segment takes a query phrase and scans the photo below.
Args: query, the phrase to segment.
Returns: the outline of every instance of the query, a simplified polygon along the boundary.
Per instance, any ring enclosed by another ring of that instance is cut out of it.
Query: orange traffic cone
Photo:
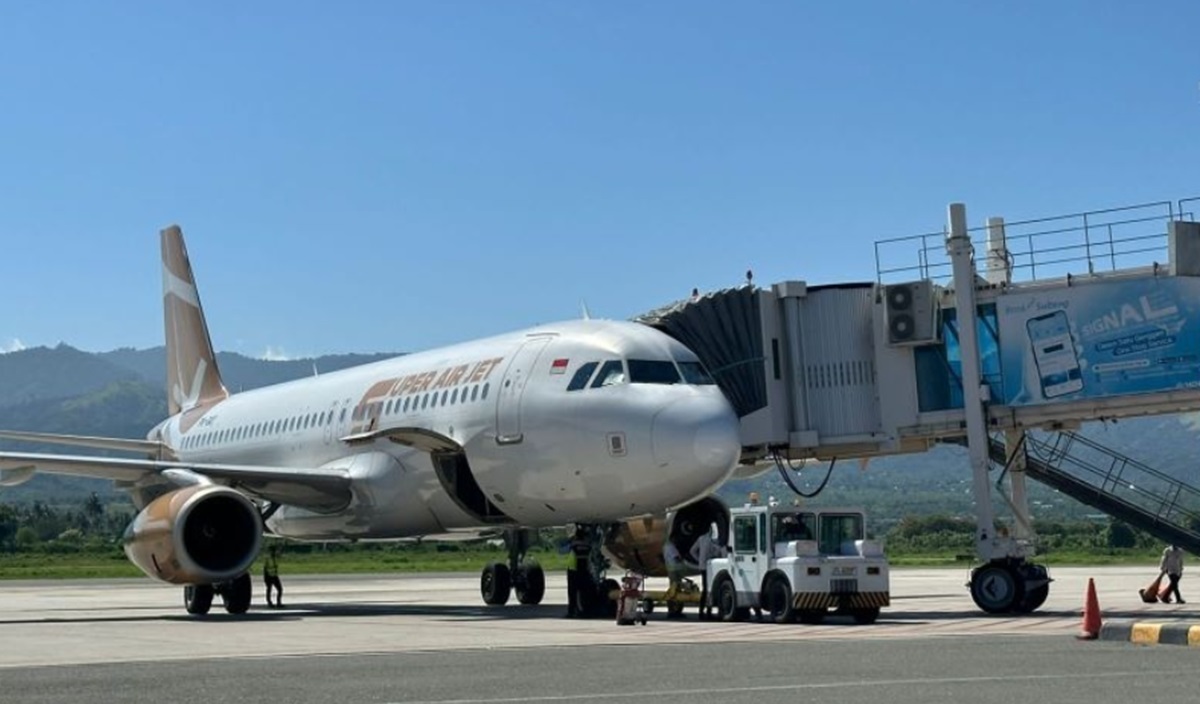
[[[1086,594],[1081,633],[1076,638],[1086,640],[1097,639],[1102,625],[1100,612],[1093,579],[1089,578]]]

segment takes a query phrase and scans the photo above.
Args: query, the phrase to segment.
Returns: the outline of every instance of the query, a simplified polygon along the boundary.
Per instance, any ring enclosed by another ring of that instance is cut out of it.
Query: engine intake
[[[127,527],[123,539],[126,556],[148,576],[173,584],[207,584],[231,580],[248,570],[261,549],[263,530],[258,510],[246,497],[232,489],[211,484],[183,488],[163,495],[146,506]]]
[[[717,543],[723,545],[728,544],[730,517],[727,507],[718,499],[710,496],[687,505],[662,517],[642,517],[623,522],[609,535],[604,547],[609,559],[621,568],[633,570],[648,576],[666,576],[667,572],[662,550],[669,539],[679,551],[690,572],[697,573],[704,567],[694,563],[690,556],[691,549],[701,535],[710,531],[713,524],[717,526]]]

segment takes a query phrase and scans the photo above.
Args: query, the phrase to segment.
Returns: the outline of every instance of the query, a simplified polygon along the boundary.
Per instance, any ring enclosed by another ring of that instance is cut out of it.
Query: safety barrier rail
[[[1181,219],[1190,219],[1200,196],[1173,201],[1163,201],[1050,217],[1004,223],[1006,250],[998,265],[1007,269],[1011,281],[1086,275],[1167,262],[1167,223]],[[877,282],[888,283],[925,279],[947,283],[952,277],[952,264],[946,252],[944,231],[876,241],[875,247]],[[988,265],[987,225],[968,229],[975,247],[977,267],[981,276]]]

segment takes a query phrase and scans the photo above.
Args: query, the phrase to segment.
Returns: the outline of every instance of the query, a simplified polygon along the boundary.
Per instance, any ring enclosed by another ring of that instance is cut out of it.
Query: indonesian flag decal
[[[569,364],[569,360],[565,358],[560,358],[553,361],[550,371],[551,374],[564,374]]]

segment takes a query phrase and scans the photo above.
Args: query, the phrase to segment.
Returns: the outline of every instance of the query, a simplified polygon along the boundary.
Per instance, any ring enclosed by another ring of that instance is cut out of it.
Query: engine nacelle
[[[719,499],[710,496],[685,506],[662,517],[646,517],[631,519],[620,524],[618,529],[610,533],[603,548],[610,559],[621,568],[631,569],[648,576],[666,576],[667,572],[662,550],[669,539],[679,551],[689,572],[698,574],[704,567],[693,562],[690,556],[691,549],[700,535],[709,532],[714,523],[717,527],[717,542],[721,545],[728,544],[730,517],[728,509]]]
[[[244,495],[230,488],[212,485],[198,485],[175,490],[152,501],[135,517],[123,534],[124,550],[128,558],[148,576],[173,584],[209,584],[231,580],[247,571],[260,551],[263,537],[262,523],[258,510]]]

